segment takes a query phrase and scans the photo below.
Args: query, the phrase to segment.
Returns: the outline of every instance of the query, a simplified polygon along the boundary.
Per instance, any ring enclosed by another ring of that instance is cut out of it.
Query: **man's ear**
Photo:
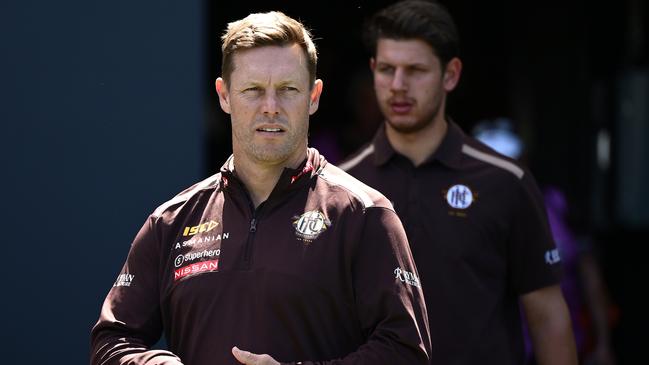
[[[215,82],[216,91],[219,96],[219,102],[221,107],[223,111],[229,114],[231,113],[230,105],[229,92],[228,88],[224,80],[220,76]]]
[[[371,57],[369,61],[369,65],[372,72],[374,72],[374,71],[376,67],[376,61],[374,57]]]
[[[461,75],[462,67],[462,63],[460,59],[455,57],[449,61],[446,66],[444,73],[443,82],[444,90],[447,92],[454,90],[458,83]]]
[[[323,84],[322,80],[318,79],[314,81],[314,85],[310,93],[309,115],[313,115],[317,110],[319,105],[319,101],[323,88]]]

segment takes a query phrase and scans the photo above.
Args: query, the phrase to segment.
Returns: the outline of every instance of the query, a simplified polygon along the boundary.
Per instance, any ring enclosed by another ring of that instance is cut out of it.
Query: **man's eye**
[[[260,88],[258,87],[250,87],[243,90],[245,92],[256,92],[260,91]]]
[[[423,73],[428,71],[428,70],[422,67],[414,67],[409,70],[412,73]]]
[[[290,86],[284,86],[279,89],[282,91],[289,92],[298,91],[298,89],[294,87]]]
[[[377,67],[378,72],[385,73],[390,73],[394,72],[394,68],[390,66],[381,66]]]

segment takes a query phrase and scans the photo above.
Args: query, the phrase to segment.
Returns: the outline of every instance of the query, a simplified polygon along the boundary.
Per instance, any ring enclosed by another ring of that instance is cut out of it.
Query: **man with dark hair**
[[[153,211],[135,238],[123,269],[104,302],[100,317],[91,334],[91,364],[204,365],[241,363],[263,365],[297,361],[301,364],[427,364],[430,347],[426,312],[421,286],[401,222],[385,197],[327,162],[317,150],[307,147],[308,117],[317,111],[323,82],[315,78],[317,51],[304,25],[279,12],[253,14],[229,25],[223,40],[223,77],[215,81],[221,107],[231,116],[233,153],[217,174],[185,190]],[[169,351],[150,349],[164,331]]]
[[[432,341],[431,364],[522,364],[524,359],[519,303],[529,323],[539,365],[577,364],[568,311],[558,285],[559,258],[548,227],[542,200],[533,178],[524,168],[463,133],[461,129],[445,116],[446,96],[457,86],[463,66],[459,58],[458,33],[450,15],[439,3],[410,0],[394,4],[376,13],[367,25],[366,39],[373,56],[370,61],[378,103],[385,119],[372,141],[339,167],[387,195],[404,224],[415,260],[418,264],[427,304]]]

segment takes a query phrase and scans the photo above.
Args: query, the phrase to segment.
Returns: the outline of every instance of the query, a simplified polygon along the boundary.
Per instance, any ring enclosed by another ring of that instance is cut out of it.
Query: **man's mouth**
[[[257,131],[264,132],[270,132],[274,133],[281,132],[283,131],[279,128],[258,128]]]
[[[261,135],[270,136],[277,136],[285,132],[286,130],[280,126],[274,125],[263,125],[256,128],[256,132],[260,133]]]
[[[412,109],[413,107],[413,103],[403,101],[395,102],[394,101],[389,103],[391,110],[396,114],[405,114],[409,113]]]

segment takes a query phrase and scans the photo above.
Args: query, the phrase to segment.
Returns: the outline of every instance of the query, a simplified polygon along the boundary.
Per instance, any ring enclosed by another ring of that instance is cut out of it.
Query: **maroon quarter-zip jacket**
[[[204,365],[239,364],[230,352],[233,345],[255,353],[268,354],[281,363],[326,364],[427,364],[430,347],[427,318],[421,286],[402,225],[386,198],[324,160],[315,149],[309,149],[307,159],[297,170],[285,169],[269,198],[255,209],[245,188],[234,172],[232,157],[227,161],[219,173],[189,188],[155,210],[136,236],[122,270],[104,302],[100,317],[91,334],[91,364],[171,364]],[[169,351],[150,349],[164,331]]]

